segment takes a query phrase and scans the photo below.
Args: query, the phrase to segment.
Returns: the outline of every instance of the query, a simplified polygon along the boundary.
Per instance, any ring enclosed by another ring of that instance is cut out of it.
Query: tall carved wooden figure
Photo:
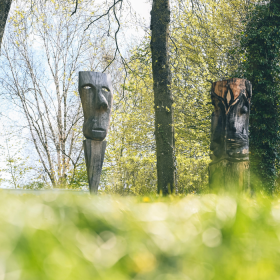
[[[210,149],[213,153],[210,156],[212,160],[209,166],[209,184],[211,189],[223,188],[229,191],[231,190],[238,191],[249,189],[250,178],[249,167],[249,141],[248,137],[249,133],[249,123],[250,103],[252,95],[252,86],[250,82],[244,79],[233,78],[231,79],[212,83],[211,94],[212,103],[214,106],[214,111],[212,115],[211,136],[211,144]]]
[[[83,143],[89,184],[90,193],[97,193],[100,179],[106,146],[107,141],[103,141],[108,133],[113,97],[113,91],[110,76],[106,74],[102,73],[88,71],[79,72],[79,92],[82,104],[84,116],[83,133],[86,139]]]

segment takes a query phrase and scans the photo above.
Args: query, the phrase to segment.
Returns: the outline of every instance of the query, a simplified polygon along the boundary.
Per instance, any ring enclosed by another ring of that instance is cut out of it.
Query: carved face
[[[214,111],[212,115],[211,138],[211,144],[210,149],[213,151],[212,160],[218,160],[222,158],[228,158],[234,160],[243,160],[248,158],[249,148],[248,132],[249,128],[250,99],[252,95],[252,88],[250,82],[243,79],[230,79],[230,80],[213,83],[211,93],[212,103],[214,106]]]
[[[109,127],[110,118],[113,99],[113,91],[110,76],[106,74],[102,73],[88,71],[79,72],[79,92],[82,104],[84,115],[83,133],[86,138],[94,140],[101,141],[106,137]]]

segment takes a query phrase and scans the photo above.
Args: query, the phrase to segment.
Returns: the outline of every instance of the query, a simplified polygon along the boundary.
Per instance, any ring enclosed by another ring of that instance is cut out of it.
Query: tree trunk
[[[175,176],[174,136],[173,115],[171,85],[171,81],[168,57],[168,47],[169,27],[170,17],[169,0],[153,0],[153,4],[151,14],[151,28],[152,32],[151,41],[152,65],[153,77],[154,101],[155,107],[155,134],[156,142],[157,164],[158,188],[158,192],[164,195],[174,192]]]
[[[3,38],[5,27],[9,12],[11,6],[12,0],[0,0],[0,52],[1,50],[2,38]]]

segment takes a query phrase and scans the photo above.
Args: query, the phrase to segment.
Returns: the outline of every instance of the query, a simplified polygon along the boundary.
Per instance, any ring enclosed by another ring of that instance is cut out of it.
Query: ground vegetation
[[[0,201],[0,234],[1,258],[0,275],[5,279],[85,279],[150,279],[176,280],[247,279],[251,280],[260,279],[264,280],[277,279],[279,275],[279,237],[280,223],[279,200],[270,198],[245,196],[237,197],[230,195],[191,195],[180,197],[139,196],[137,197],[101,196],[92,197],[87,193],[76,192],[59,194],[53,191],[39,194],[11,194],[1,190]]]

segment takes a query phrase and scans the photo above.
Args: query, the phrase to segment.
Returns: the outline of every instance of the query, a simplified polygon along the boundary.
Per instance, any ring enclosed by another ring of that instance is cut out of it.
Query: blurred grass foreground
[[[190,195],[183,198],[171,197],[165,199],[158,197],[144,197],[140,198],[100,196],[48,193],[40,195],[16,195],[0,191],[0,280],[13,280],[20,279],[33,280],[53,279],[57,280],[68,279],[111,279],[115,280],[136,279],[174,280],[249,279],[280,279],[280,201],[263,198],[252,198],[244,196],[237,198],[231,196],[205,195],[200,196]]]

